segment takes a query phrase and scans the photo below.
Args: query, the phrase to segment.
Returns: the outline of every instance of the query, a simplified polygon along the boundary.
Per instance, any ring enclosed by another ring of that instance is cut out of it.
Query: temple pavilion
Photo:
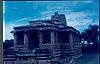
[[[51,19],[45,20],[37,20],[29,21],[29,25],[14,27],[14,31],[10,32],[13,34],[14,38],[14,43],[13,50],[16,52],[15,55],[8,55],[10,56],[6,58],[5,56],[4,60],[5,64],[70,64],[74,62],[74,59],[76,59],[80,57],[82,55],[81,50],[81,36],[79,31],[74,28],[70,26],[67,26],[67,23],[66,18],[64,14],[58,14],[56,11],[55,14],[51,16]],[[11,61],[8,61],[9,60]]]

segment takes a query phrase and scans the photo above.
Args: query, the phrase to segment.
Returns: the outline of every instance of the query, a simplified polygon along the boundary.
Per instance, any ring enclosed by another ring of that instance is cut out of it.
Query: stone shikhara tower
[[[72,60],[81,56],[81,39],[80,32],[78,31],[74,28],[70,26],[67,26],[67,24],[66,19],[64,14],[58,14],[56,11],[55,13],[51,18],[50,20],[43,20],[29,21],[29,25],[24,26],[14,27],[14,31],[12,32],[14,36],[14,49],[16,52],[16,60],[12,62],[14,62],[14,64],[26,64],[24,63],[29,64],[70,64],[74,61]]]

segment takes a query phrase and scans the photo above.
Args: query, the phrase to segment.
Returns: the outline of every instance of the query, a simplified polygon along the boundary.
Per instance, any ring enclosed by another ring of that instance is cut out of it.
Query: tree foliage
[[[97,45],[98,43],[99,32],[99,28],[98,25],[89,25],[88,29],[84,30],[81,35],[82,35],[82,38],[83,44],[86,40],[88,43],[89,45],[92,41],[93,45]]]
[[[83,40],[82,46],[83,54],[86,53],[94,53],[98,52],[99,44],[98,46],[99,42],[99,26],[97,25],[89,25],[88,29],[85,30],[81,33],[82,37],[82,42]],[[87,47],[84,47],[84,42],[87,41],[88,45]],[[92,45],[89,43],[94,43]],[[90,45],[91,45],[91,46],[90,47]]]

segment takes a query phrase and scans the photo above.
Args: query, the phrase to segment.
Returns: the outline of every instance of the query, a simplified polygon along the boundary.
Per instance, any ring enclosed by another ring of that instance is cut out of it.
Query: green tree
[[[88,29],[85,30],[81,33],[82,37],[83,45],[86,40],[88,43],[89,46],[91,42],[93,43],[92,48],[97,49],[98,47],[99,40],[98,42],[99,38],[99,26],[97,25],[89,25]]]

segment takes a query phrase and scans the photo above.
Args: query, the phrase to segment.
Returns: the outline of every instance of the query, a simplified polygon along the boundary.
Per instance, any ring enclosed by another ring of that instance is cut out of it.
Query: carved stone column
[[[17,36],[18,35],[14,34],[14,47],[16,47],[17,43]]]
[[[52,51],[54,51],[55,43],[55,36],[54,32],[51,32],[50,36],[51,42],[51,46],[50,46]]]
[[[42,32],[40,32],[38,33],[39,37],[39,46],[40,48],[43,42],[43,36]]]
[[[17,50],[18,42],[18,34],[15,33],[13,34],[14,38],[14,50],[17,51],[18,49]]]
[[[74,43],[73,37],[74,39],[73,33],[69,33],[69,39],[70,49],[69,53],[73,55],[68,57],[71,57],[69,58],[69,62],[72,63],[74,60],[74,54],[73,56],[74,52],[73,54],[74,49],[73,46],[74,46],[73,41]]]
[[[24,45],[28,45],[28,36],[25,32],[24,37]]]
[[[58,37],[59,39],[57,32],[55,34],[55,43],[54,48],[59,48],[58,43],[59,45],[59,41]]]
[[[51,44],[54,44],[55,42],[55,36],[54,32],[51,32],[51,36],[50,34],[51,38]]]
[[[69,43],[72,50],[73,48],[73,37],[72,33],[69,33]]]

